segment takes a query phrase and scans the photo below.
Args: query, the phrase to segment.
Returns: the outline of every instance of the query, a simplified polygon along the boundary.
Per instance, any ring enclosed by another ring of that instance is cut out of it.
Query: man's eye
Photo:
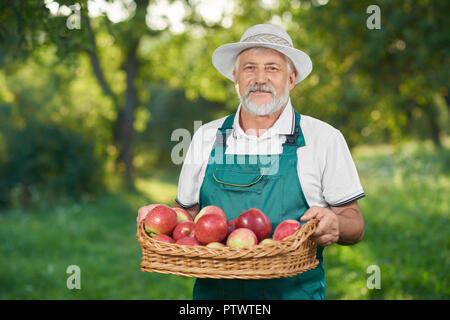
[[[270,71],[274,71],[278,70],[278,68],[273,66],[269,66],[267,69]]]
[[[248,70],[252,70],[255,68],[252,66],[247,66],[243,69]]]

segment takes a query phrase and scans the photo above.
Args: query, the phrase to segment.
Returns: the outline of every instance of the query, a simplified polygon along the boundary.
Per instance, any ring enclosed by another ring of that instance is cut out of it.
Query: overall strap
[[[283,144],[283,152],[290,150],[295,150],[299,147],[305,146],[305,140],[300,126],[300,122],[301,116],[298,112],[294,110],[295,114],[295,126],[294,133],[286,135],[286,140]],[[226,147],[226,141],[231,132],[231,130],[233,127],[234,119],[236,114],[234,113],[227,117],[222,125],[218,130],[216,140],[216,146]]]
[[[296,121],[295,122],[295,128],[293,134],[290,134],[286,135],[286,140],[284,144],[283,142],[283,153],[288,152],[292,150],[291,152],[296,151],[297,148],[305,146],[305,141],[300,125],[300,120],[301,116],[298,112],[294,110],[295,114]]]
[[[221,146],[226,147],[226,141],[231,132],[231,130],[233,127],[234,120],[235,116],[235,112],[234,114],[229,115],[225,120],[221,127],[218,130],[216,138],[216,146]]]

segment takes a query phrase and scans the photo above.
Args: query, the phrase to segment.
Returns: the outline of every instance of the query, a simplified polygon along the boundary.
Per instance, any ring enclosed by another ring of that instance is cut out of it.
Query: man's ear
[[[298,74],[296,69],[295,69],[291,71],[289,75],[289,89],[292,90],[295,86],[296,81],[297,77]]]

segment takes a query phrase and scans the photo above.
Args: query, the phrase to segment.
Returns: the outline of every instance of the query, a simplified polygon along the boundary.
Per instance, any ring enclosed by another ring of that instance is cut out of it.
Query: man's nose
[[[264,84],[268,82],[268,76],[265,70],[263,69],[258,69],[255,75],[255,80],[256,84]]]

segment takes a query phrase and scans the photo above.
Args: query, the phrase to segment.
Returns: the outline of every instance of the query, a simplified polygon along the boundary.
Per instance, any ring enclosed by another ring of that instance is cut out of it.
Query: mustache
[[[253,85],[248,87],[245,93],[245,96],[248,96],[250,92],[260,91],[272,93],[274,95],[276,95],[276,92],[275,88],[272,87],[267,85],[261,84],[256,84],[258,85]]]

